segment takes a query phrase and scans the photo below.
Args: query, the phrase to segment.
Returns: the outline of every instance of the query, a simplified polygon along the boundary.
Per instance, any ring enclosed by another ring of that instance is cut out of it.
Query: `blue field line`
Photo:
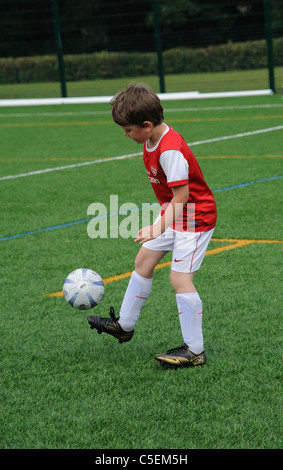
[[[270,177],[252,181],[245,183],[240,184],[222,188],[218,189],[212,190],[213,193],[215,193],[228,190],[235,189],[251,185],[258,183],[279,179],[283,177],[283,175],[277,175],[279,176]]]
[[[43,232],[52,231],[58,229],[76,225],[88,222],[95,217],[91,217],[77,221],[71,222],[38,229],[22,233],[0,238],[0,242],[27,236]],[[283,175],[277,175],[279,176],[270,177],[239,184],[217,189],[212,190],[213,193],[216,193],[244,187],[255,184],[263,182],[271,181],[279,179],[283,177]],[[108,214],[96,218],[100,218],[111,217],[115,215],[121,215],[127,213],[124,211],[120,211],[119,212]],[[135,210],[143,210],[143,206],[136,209],[132,209],[128,212]]]

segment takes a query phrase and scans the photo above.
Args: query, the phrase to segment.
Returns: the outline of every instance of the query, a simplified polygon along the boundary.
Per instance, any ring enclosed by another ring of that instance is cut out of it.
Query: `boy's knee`
[[[135,271],[139,274],[144,277],[149,278],[153,276],[153,271],[154,267],[150,258],[143,250],[140,250],[136,256],[135,263]]]
[[[194,273],[183,273],[172,270],[170,272],[170,282],[172,287],[176,293],[194,292],[197,290],[196,289],[193,283]]]

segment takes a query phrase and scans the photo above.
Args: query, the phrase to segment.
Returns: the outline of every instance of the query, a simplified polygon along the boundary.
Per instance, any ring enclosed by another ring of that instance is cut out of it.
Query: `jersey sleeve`
[[[180,151],[174,150],[169,150],[163,152],[160,156],[160,164],[165,174],[167,179],[167,183],[169,187],[188,184],[189,180],[189,166],[187,161],[184,156]]]

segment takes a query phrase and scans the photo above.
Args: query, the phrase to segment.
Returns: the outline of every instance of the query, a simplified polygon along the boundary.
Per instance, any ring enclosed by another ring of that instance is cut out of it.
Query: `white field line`
[[[100,159],[68,165],[50,168],[29,172],[12,175],[4,176],[0,178],[0,182],[1,181],[42,174],[57,171],[68,169],[76,168],[89,165],[100,163],[106,163],[110,161],[121,160],[138,156],[142,156],[142,152],[113,157]],[[236,138],[240,138],[259,134],[268,133],[274,131],[283,130],[283,125],[254,131],[225,136],[188,143],[190,147],[203,144],[216,142],[223,141]]]

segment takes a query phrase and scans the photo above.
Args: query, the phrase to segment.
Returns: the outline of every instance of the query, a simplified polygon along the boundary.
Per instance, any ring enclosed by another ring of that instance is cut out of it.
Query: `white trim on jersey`
[[[166,127],[166,128],[162,135],[154,147],[151,147],[153,148],[148,147],[148,140],[146,143],[146,150],[149,152],[154,152],[158,147],[160,143],[160,142],[165,135],[166,135],[168,131],[169,133],[170,128],[169,127],[166,123],[164,123]]]
[[[167,182],[168,184],[179,181],[183,184],[184,181],[189,179],[189,166],[187,161],[181,152],[174,150],[170,150],[163,152],[160,156],[160,164],[167,178]]]

